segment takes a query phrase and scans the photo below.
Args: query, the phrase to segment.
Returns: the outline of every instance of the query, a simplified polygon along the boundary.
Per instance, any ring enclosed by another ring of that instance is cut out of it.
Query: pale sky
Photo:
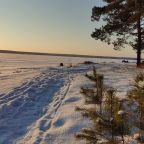
[[[108,45],[99,41],[92,39],[90,35],[94,29],[98,24],[95,22],[91,22],[91,10],[94,5],[101,5],[100,0],[0,0],[0,49],[3,50],[33,51],[38,52],[56,53],[75,54],[98,55],[111,56],[136,56],[135,52],[130,48],[126,48],[121,51],[117,51],[113,50],[112,46],[108,46]]]

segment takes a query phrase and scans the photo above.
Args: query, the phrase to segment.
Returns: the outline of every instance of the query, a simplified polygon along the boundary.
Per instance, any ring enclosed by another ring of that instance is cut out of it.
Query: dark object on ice
[[[72,63],[70,63],[68,67],[69,68],[73,67]]]
[[[84,64],[94,64],[94,62],[88,61],[84,61]]]
[[[122,63],[128,63],[128,60],[122,60]]]
[[[63,67],[65,65],[62,63],[60,63],[60,66]]]

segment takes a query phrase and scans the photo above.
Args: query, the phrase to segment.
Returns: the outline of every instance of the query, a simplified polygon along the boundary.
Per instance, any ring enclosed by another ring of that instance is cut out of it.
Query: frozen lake
[[[80,92],[80,87],[86,84],[92,83],[83,75],[88,72],[92,72],[92,67],[95,66],[98,72],[104,74],[104,83],[115,88],[119,97],[124,97],[132,82],[135,75],[139,72],[143,72],[143,69],[137,69],[134,63],[122,64],[121,60],[115,59],[86,58],[69,57],[47,56],[30,55],[10,54],[0,54],[0,125],[0,144],[46,144],[46,143],[51,144],[76,144],[84,144],[85,142],[76,141],[74,135],[82,128],[90,123],[89,120],[83,118],[79,113],[75,112],[75,106],[83,104],[83,98]],[[80,64],[85,61],[91,61],[97,63],[93,65],[88,65]],[[64,63],[65,67],[59,67],[59,63]],[[69,68],[67,67],[72,63],[73,67]]]

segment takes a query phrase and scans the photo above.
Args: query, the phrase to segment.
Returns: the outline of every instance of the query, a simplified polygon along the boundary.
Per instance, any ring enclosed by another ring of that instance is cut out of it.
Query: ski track
[[[49,131],[48,130],[51,126],[52,121],[61,106],[62,102],[64,99],[68,91],[71,84],[71,82],[74,76],[80,74],[80,73],[88,70],[90,68],[84,68],[80,69],[74,68],[70,69],[66,68],[60,69],[53,68],[49,68],[42,71],[41,71],[40,75],[39,75],[24,83],[7,94],[2,94],[0,97],[0,144],[23,143],[21,140],[25,139],[25,143],[26,142],[30,141],[31,137],[31,135],[33,132],[38,122],[40,133],[36,139],[36,141],[32,143],[38,144],[42,142],[44,140],[45,136],[45,131]]]

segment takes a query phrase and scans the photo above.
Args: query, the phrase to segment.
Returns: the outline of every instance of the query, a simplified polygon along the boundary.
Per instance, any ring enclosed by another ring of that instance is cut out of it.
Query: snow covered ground
[[[91,82],[85,78],[84,74],[92,70],[92,65],[87,65],[79,64],[86,60],[96,62],[95,66],[98,72],[104,74],[105,77],[104,82],[107,85],[112,86],[117,89],[117,95],[120,97],[124,97],[127,90],[131,88],[130,85],[133,80],[133,77],[139,72],[144,70],[140,69],[137,69],[134,63],[122,64],[120,60],[88,58],[73,58],[67,57],[45,56],[24,55],[6,54],[0,54],[0,123],[0,144],[10,144],[14,143],[21,144],[76,144],[74,143],[81,144],[80,143],[84,144],[85,142],[76,141],[74,136],[81,128],[85,127],[90,124],[89,120],[85,119],[77,112],[75,112],[75,106],[83,104],[83,98],[80,92],[80,87]],[[63,62],[65,66],[60,68],[58,64]],[[72,63],[73,67],[69,68],[67,67]]]

